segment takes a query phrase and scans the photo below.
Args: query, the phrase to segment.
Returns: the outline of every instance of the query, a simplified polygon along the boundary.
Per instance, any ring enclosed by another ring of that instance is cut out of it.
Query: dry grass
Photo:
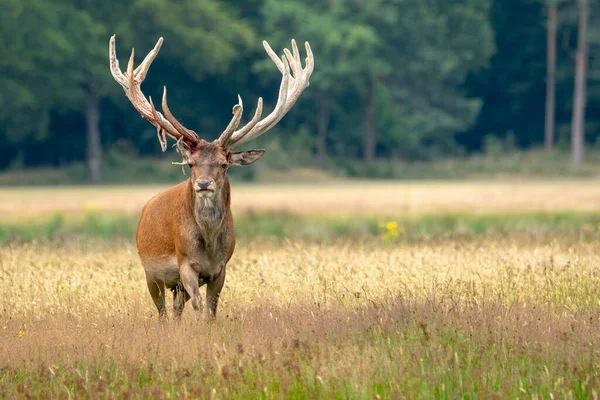
[[[0,369],[0,396],[69,397],[240,397],[424,397],[475,397],[557,396],[592,397],[598,388],[600,284],[598,272],[600,244],[581,242],[575,245],[519,243],[501,239],[394,246],[374,243],[339,243],[329,246],[297,243],[251,243],[237,250],[231,263],[216,325],[197,324],[188,305],[182,324],[160,325],[144,284],[143,273],[131,244],[68,243],[58,247],[34,244],[3,247],[0,262],[0,293],[4,301],[0,314]]]
[[[445,242],[429,244],[378,245],[372,242],[361,244],[353,242],[324,246],[315,244],[285,243],[268,245],[252,244],[238,248],[228,266],[228,274],[221,309],[226,314],[230,305],[245,306],[268,304],[279,307],[320,303],[348,307],[360,306],[366,299],[377,300],[393,297],[419,297],[421,292],[443,296],[445,290],[470,300],[500,299],[505,304],[519,303],[561,307],[572,310],[600,307],[600,279],[597,268],[600,263],[600,246],[590,243],[566,247],[556,243],[547,245],[517,245],[508,241]],[[35,318],[51,315],[96,316],[142,315],[151,316],[156,314],[144,284],[144,276],[134,247],[128,244],[116,249],[112,244],[79,245],[71,244],[56,248],[34,243],[4,247],[1,258],[0,292],[4,300],[3,318],[27,315]]]
[[[147,290],[135,247],[130,241],[98,240],[82,235],[0,246],[0,398],[523,398],[596,398],[600,390],[600,272],[600,245],[596,222],[581,214],[570,229],[539,228],[533,220],[516,216],[512,228],[489,235],[431,235],[415,241],[383,236],[401,228],[389,228],[379,236],[358,236],[309,242],[253,238],[251,232],[244,236],[231,261],[216,324],[197,323],[189,304],[181,324],[160,324]],[[270,222],[274,211],[290,212],[309,225],[342,216],[386,216],[438,214],[432,223],[443,223],[445,213],[505,215],[522,212],[595,211],[600,201],[600,187],[584,181],[522,183],[353,183],[322,185],[234,186],[233,197],[235,212],[267,212],[260,223]],[[77,188],[0,189],[0,220],[25,220],[64,210],[68,217],[90,211],[135,214],[159,187],[93,187]]]
[[[490,213],[494,212],[563,211],[595,211],[600,203],[600,186],[594,181],[570,181],[523,182],[368,182],[358,181],[317,185],[298,184],[280,185],[250,184],[233,185],[232,204],[234,212],[286,212],[303,215],[318,215],[341,216],[358,214],[369,215],[384,215],[465,212]],[[9,188],[0,189],[0,214],[5,218],[10,216],[19,218],[55,212],[81,213],[87,211],[107,211],[137,214],[148,199],[167,186],[148,186],[106,187],[93,187]]]

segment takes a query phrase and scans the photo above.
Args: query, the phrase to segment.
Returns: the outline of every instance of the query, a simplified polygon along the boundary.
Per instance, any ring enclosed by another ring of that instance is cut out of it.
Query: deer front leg
[[[165,302],[165,286],[163,281],[155,280],[148,276],[146,277],[147,285],[151,296],[156,306],[159,313],[159,317],[162,321],[167,319],[167,312]]]
[[[217,277],[207,284],[206,294],[207,312],[207,320],[214,320],[216,316],[217,309],[220,293],[224,284],[226,273],[226,269],[225,264]]]
[[[180,270],[180,276],[181,282],[185,290],[191,299],[192,305],[196,314],[198,319],[201,320],[202,318],[202,300],[200,296],[199,289],[199,282],[198,273],[191,267],[189,263],[185,263]]]
[[[173,313],[175,321],[180,321],[182,313],[184,309],[185,304],[190,298],[190,297],[182,285],[177,285],[172,289],[173,293]]]

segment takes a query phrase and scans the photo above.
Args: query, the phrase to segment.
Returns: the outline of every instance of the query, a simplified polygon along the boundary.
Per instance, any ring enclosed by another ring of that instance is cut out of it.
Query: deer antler
[[[274,109],[268,116],[261,120],[263,105],[262,97],[258,99],[257,106],[254,116],[245,126],[236,130],[239,125],[243,111],[242,99],[238,96],[238,104],[233,107],[233,115],[232,119],[227,127],[217,140],[227,149],[249,142],[275,126],[291,108],[305,88],[309,86],[309,80],[314,68],[314,59],[309,43],[305,43],[307,55],[304,69],[302,65],[299,52],[295,40],[291,40],[292,52],[284,48],[284,54],[280,59],[265,40],[263,45],[267,53],[282,74],[282,78],[277,103]],[[164,115],[156,110],[151,98],[146,99],[140,87],[146,75],[151,64],[162,46],[163,38],[159,39],[153,50],[149,52],[143,61],[135,70],[133,69],[134,53],[133,48],[129,61],[126,74],[121,71],[116,55],[115,46],[115,34],[110,38],[109,47],[110,66],[113,77],[123,88],[131,103],[142,116],[156,126],[159,140],[163,151],[167,150],[165,133],[178,141],[183,140],[191,149],[202,141],[195,132],[186,128],[171,113],[167,103],[166,86],[163,93],[162,104]]]
[[[164,88],[162,106],[165,116],[155,109],[151,99],[148,101],[142,92],[140,87],[145,78],[149,68],[162,46],[163,38],[160,38],[152,51],[150,51],[141,64],[135,70],[133,69],[134,59],[134,50],[133,48],[129,61],[126,74],[121,71],[115,49],[115,34],[110,38],[109,47],[110,69],[114,78],[123,88],[127,97],[138,112],[155,126],[157,127],[157,133],[163,151],[166,151],[166,142],[165,133],[177,140],[183,139],[190,147],[194,147],[201,140],[196,133],[184,127],[171,113],[168,107],[166,99],[166,87]]]
[[[253,140],[275,126],[291,108],[305,88],[309,86],[309,80],[314,68],[314,59],[309,43],[305,43],[307,55],[306,60],[306,67],[302,68],[300,56],[295,40],[291,39],[293,53],[284,48],[284,54],[280,59],[266,41],[262,41],[264,48],[282,74],[282,79],[277,103],[274,110],[264,119],[260,120],[262,112],[262,98],[259,98],[255,114],[251,121],[239,130],[233,131],[239,123],[243,109],[242,101],[239,97],[239,104],[233,108],[234,117],[227,128],[218,139],[222,146],[230,149],[234,147]],[[290,67],[293,75],[290,77]]]

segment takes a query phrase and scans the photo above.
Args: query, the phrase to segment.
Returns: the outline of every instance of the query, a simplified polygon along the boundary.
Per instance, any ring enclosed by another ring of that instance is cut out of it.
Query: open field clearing
[[[575,244],[516,242],[508,238],[411,244],[339,242],[330,246],[297,242],[250,242],[239,248],[231,261],[216,325],[196,324],[189,303],[181,324],[159,324],[133,245],[88,241],[68,242],[58,246],[30,244],[4,246],[0,261],[0,292],[4,300],[0,313],[0,397],[155,398],[239,397],[436,398],[595,397],[600,389],[600,274],[600,246],[597,241],[581,241]]]
[[[405,241],[467,238],[477,236],[499,236],[513,235],[542,237],[546,240],[565,236],[578,240],[583,237],[600,239],[600,212],[596,209],[600,201],[600,186],[593,181],[517,182],[516,183],[438,182],[403,183],[393,182],[353,182],[324,184],[254,185],[238,185],[233,187],[232,200],[237,235],[240,240],[252,240],[261,237],[319,242],[341,239],[361,240],[377,238],[388,233],[395,239]],[[156,193],[166,188],[161,186],[96,186],[98,187],[8,188],[0,189],[0,243],[27,242],[38,239],[49,240],[67,240],[74,237],[133,240],[142,205]],[[390,223],[397,227],[387,232]]]
[[[273,185],[259,184],[234,184],[232,190],[232,208],[235,214],[250,212],[281,212],[303,215],[345,216],[358,214],[365,215],[388,216],[440,213],[497,213],[522,212],[596,211],[600,204],[600,185],[594,180],[567,181],[513,182],[409,182],[357,181],[338,183]],[[58,212],[74,214],[92,211],[103,212],[116,212],[137,215],[147,200],[168,186],[122,186],[22,188],[0,188],[0,218],[20,218]]]
[[[590,181],[525,183],[354,183],[325,185],[241,185],[233,188],[238,246],[230,263],[216,323],[197,322],[188,303],[181,323],[160,323],[148,292],[133,240],[140,206],[162,187],[116,187],[0,189],[0,398],[462,398],[597,398],[600,391],[600,224],[600,189]]]

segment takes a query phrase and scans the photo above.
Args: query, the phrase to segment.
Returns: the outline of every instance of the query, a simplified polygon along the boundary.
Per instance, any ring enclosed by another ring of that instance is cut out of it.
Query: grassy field
[[[593,181],[517,183],[355,183],[324,185],[234,186],[233,193],[240,242],[229,267],[216,324],[197,322],[188,304],[182,323],[160,324],[148,293],[132,239],[139,207],[160,188],[58,188],[4,189],[0,191],[0,225],[6,236],[0,248],[0,398],[597,398],[600,391],[600,233],[599,190]]]
[[[413,182],[369,181],[332,182],[316,184],[234,184],[232,190],[232,210],[237,214],[252,212],[279,212],[307,216],[347,216],[351,215],[390,216],[468,212],[477,213],[597,211],[600,204],[600,184],[593,180],[568,180],[564,181],[458,182],[434,181]],[[23,218],[59,212],[71,214],[79,214],[92,211],[129,214],[137,216],[148,199],[168,186],[103,186],[0,188],[0,215],[4,218]]]

